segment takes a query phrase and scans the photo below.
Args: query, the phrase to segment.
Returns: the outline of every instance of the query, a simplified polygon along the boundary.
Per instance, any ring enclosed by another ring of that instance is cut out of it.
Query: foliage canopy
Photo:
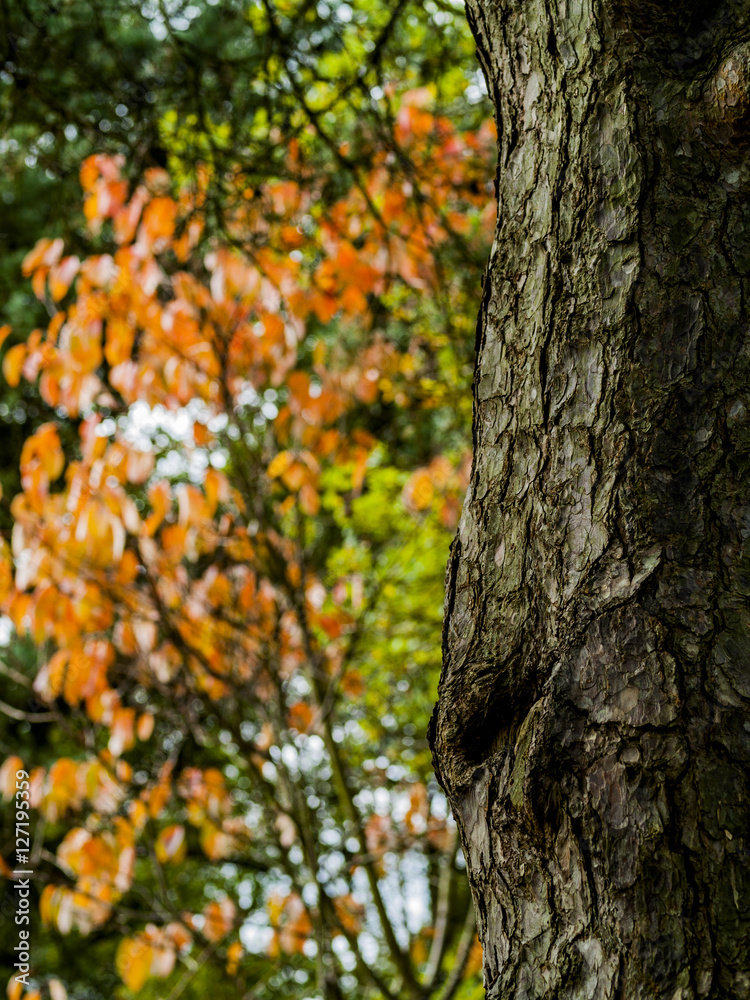
[[[5,9],[3,199],[6,209],[4,416],[8,426],[1,594],[8,627],[0,735],[2,792],[11,800],[19,768],[28,769],[41,926],[29,985],[10,984],[10,997],[194,996],[385,997],[474,996],[479,962],[454,829],[431,773],[424,735],[438,674],[443,568],[466,481],[472,334],[480,269],[494,217],[490,184],[495,135],[479,102],[467,30],[452,5],[397,3],[109,3],[101,8],[70,0],[54,5],[14,2]],[[12,869],[13,823],[9,808],[3,835],[4,873]]]

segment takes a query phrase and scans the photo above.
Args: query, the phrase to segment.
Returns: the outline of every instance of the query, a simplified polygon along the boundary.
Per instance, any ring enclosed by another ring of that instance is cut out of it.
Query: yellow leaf
[[[270,463],[267,470],[267,475],[271,478],[277,478],[285,472],[293,464],[294,457],[291,451],[286,450],[278,453]]]
[[[243,947],[239,941],[235,941],[227,948],[227,959],[226,970],[229,975],[236,975],[238,968],[239,962],[243,954]]]
[[[45,926],[49,926],[54,922],[59,893],[59,887],[49,883],[43,890],[40,897],[39,909],[42,921]]]
[[[21,373],[26,354],[26,344],[17,344],[7,351],[3,360],[2,367],[3,374],[9,386],[14,387],[18,386],[21,377]]]
[[[130,990],[135,993],[141,989],[149,976],[152,959],[152,948],[142,937],[135,938],[125,938],[121,941],[117,951],[115,960],[117,972]]]

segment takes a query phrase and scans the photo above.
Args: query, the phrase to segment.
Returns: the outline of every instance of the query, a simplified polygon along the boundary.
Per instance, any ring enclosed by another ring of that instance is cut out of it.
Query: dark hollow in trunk
[[[498,223],[478,322],[473,475],[448,570],[443,674],[431,734],[436,767],[460,826],[479,921],[488,998],[731,1000],[750,997],[750,361],[750,3],[643,0],[469,0],[468,11],[499,122]]]

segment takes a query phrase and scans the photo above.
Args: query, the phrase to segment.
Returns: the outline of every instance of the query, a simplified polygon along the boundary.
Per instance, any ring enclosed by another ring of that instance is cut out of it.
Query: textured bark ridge
[[[443,676],[431,733],[437,770],[458,818],[479,918],[488,998],[750,999],[750,217],[750,1],[700,3],[693,0],[468,0],[469,16],[496,109],[499,129],[498,224],[479,317],[475,390],[475,459],[472,481],[449,564]]]

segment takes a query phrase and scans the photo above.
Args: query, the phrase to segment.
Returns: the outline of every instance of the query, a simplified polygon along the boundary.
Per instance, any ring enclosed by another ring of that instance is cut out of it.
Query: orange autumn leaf
[[[313,485],[308,482],[304,482],[300,488],[299,495],[300,506],[306,515],[310,516],[314,516],[320,511],[320,498],[319,494]]]
[[[144,529],[149,536],[153,535],[162,523],[171,505],[171,488],[169,483],[163,481],[153,485],[148,492],[148,498],[152,508],[152,513],[144,520]]]
[[[340,683],[343,691],[352,698],[357,698],[361,696],[365,689],[364,679],[359,671],[353,670],[347,670],[342,677]]]
[[[228,975],[232,976],[237,974],[240,961],[244,953],[243,945],[238,941],[234,941],[227,949],[227,955],[226,970]]]
[[[185,858],[187,847],[184,826],[175,824],[167,827],[159,833],[154,848],[157,859],[163,864],[178,864]]]
[[[64,241],[59,238],[55,239],[41,238],[25,257],[22,264],[22,274],[27,277],[31,275],[40,268],[49,268],[58,262],[64,248]]]
[[[79,178],[81,186],[85,192],[92,190],[99,179],[103,178],[109,181],[118,180],[123,162],[122,157],[112,157],[100,154],[92,154],[84,160],[79,171]]]
[[[268,314],[263,317],[262,322],[265,336],[274,341],[283,337],[285,326],[283,321],[278,315],[272,314]]]
[[[8,982],[7,989],[7,994],[8,1000],[20,1000],[23,992],[23,984],[16,975],[12,975]]]
[[[298,893],[292,893],[282,900],[272,897],[269,903],[269,913],[275,932],[273,943],[279,951],[289,954],[302,953],[305,943],[313,930],[312,923],[304,903]]]
[[[57,265],[50,269],[49,278],[49,287],[50,295],[54,302],[58,302],[65,296],[80,268],[80,262],[77,256],[70,256],[65,258]]]
[[[312,724],[314,717],[314,713],[311,707],[305,702],[296,702],[289,708],[287,720],[290,727],[302,733],[306,732]]]
[[[303,463],[299,461],[293,461],[280,475],[281,480],[288,489],[294,492],[298,491],[303,484],[309,484],[309,480],[311,475],[310,469]]]
[[[52,423],[45,423],[40,426],[34,434],[25,441],[21,453],[20,466],[22,475],[28,475],[33,472],[35,467],[41,467],[50,480],[56,480],[61,474],[65,464],[65,460],[57,427]]]
[[[171,797],[172,793],[172,786],[170,778],[170,770],[166,768],[162,770],[159,781],[149,789],[143,791],[142,797],[148,806],[149,815],[153,818],[157,818],[160,814]]]
[[[8,385],[14,388],[18,386],[20,382],[23,365],[27,355],[27,349],[25,344],[17,344],[8,349],[3,359],[2,368],[3,374]]]
[[[236,850],[236,844],[234,838],[212,822],[206,820],[201,827],[199,840],[201,848],[208,859],[214,861],[230,857]]]
[[[78,768],[75,762],[68,758],[60,758],[51,766],[45,782],[45,791],[41,806],[42,813],[53,822],[59,819],[70,809],[77,809],[82,799],[82,790],[79,778]]]
[[[362,927],[365,914],[365,908],[363,904],[350,895],[334,898],[333,903],[337,919],[346,932],[354,935],[358,934]]]
[[[143,211],[141,226],[146,237],[151,243],[169,240],[174,232],[178,209],[178,205],[171,198],[163,197],[157,197],[152,200]]]
[[[469,955],[464,973],[464,979],[470,978],[481,972],[483,965],[483,950],[478,935],[475,936],[470,949]]]
[[[23,763],[20,757],[16,755],[11,755],[5,759],[0,767],[0,788],[3,798],[6,802],[13,798],[16,792],[16,771],[23,771]]]
[[[149,739],[154,729],[154,716],[150,713],[144,713],[138,717],[136,728],[136,735],[140,741],[145,741]]]
[[[306,239],[296,226],[285,226],[281,228],[280,235],[284,244],[292,249],[302,246]]]
[[[236,909],[233,902],[226,896],[223,900],[210,902],[202,911],[205,919],[202,930],[203,935],[208,941],[217,942],[223,939],[233,927],[236,913]]]
[[[412,476],[407,485],[404,492],[405,500],[408,506],[418,511],[424,510],[430,507],[435,494],[435,490],[431,476],[427,470],[420,470]]]
[[[417,782],[411,788],[409,794],[409,808],[404,821],[411,832],[419,834],[426,830],[429,811],[429,803],[427,789],[422,782]]]

